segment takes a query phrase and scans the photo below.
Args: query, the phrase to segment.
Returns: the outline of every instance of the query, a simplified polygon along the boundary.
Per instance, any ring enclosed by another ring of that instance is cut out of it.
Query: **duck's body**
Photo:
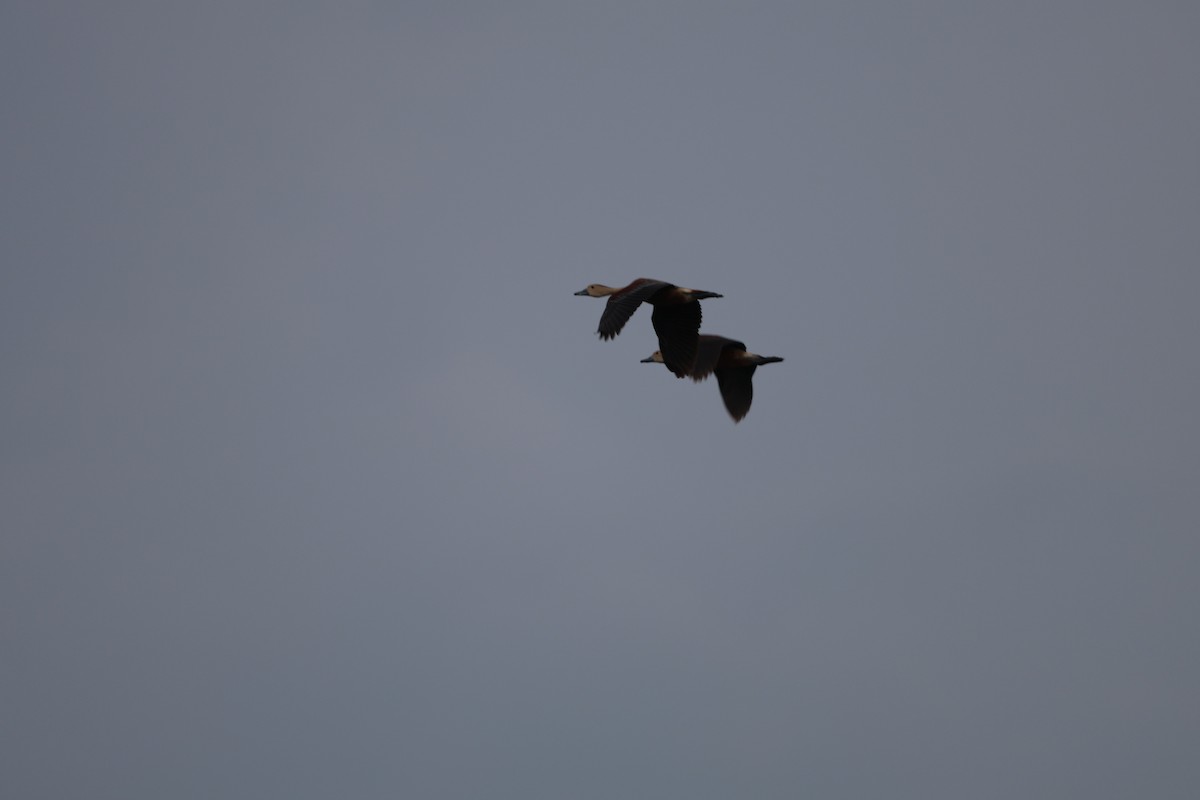
[[[642,302],[653,304],[652,323],[658,338],[661,352],[668,369],[680,378],[690,374],[697,355],[698,335],[702,317],[699,299],[723,297],[718,293],[684,288],[667,282],[640,277],[625,287],[615,288],[599,284],[591,284],[575,294],[579,296],[609,297],[599,324],[598,333],[604,341],[614,338]]]
[[[697,382],[705,380],[709,375],[715,373],[724,404],[728,412],[736,423],[746,416],[752,404],[753,394],[752,376],[759,365],[784,361],[781,357],[765,356],[749,353],[742,342],[715,335],[699,335],[696,358],[690,376]],[[642,361],[644,363],[664,363],[662,352],[658,351]]]

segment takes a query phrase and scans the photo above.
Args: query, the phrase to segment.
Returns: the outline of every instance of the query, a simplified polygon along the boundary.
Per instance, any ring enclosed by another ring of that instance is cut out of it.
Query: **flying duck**
[[[679,378],[689,375],[696,359],[701,318],[700,299],[717,298],[724,296],[713,292],[683,288],[667,282],[640,277],[621,289],[592,283],[575,295],[580,296],[609,297],[599,324],[598,333],[603,340],[614,339],[641,303],[646,302],[654,306],[651,320],[659,341],[662,363]]]
[[[699,335],[697,355],[690,375],[694,381],[699,382],[706,379],[710,374],[715,373],[724,404],[735,423],[746,417],[751,405],[753,396],[752,376],[759,365],[784,361],[782,357],[762,356],[747,352],[746,346],[742,342],[715,335]],[[664,363],[662,351],[657,351],[641,363]]]

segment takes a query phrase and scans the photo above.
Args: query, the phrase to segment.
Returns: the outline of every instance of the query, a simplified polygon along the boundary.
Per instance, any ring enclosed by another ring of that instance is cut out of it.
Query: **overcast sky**
[[[1189,2],[235,2],[5,3],[0,13],[0,526],[0,795],[9,799],[198,800],[217,798],[689,798],[1189,798],[1200,783],[1200,10]],[[658,348],[644,307],[612,343],[594,335],[603,302],[571,295],[592,281],[620,285],[642,275],[724,294],[704,303],[704,329],[787,360],[759,368],[750,416],[733,425],[711,380],[699,386],[639,361]]]

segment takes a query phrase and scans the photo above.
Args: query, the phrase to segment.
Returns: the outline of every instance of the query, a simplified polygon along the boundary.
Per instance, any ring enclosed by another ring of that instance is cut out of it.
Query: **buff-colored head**
[[[574,293],[577,296],[604,297],[614,293],[618,290],[602,284],[590,284],[582,290]]]
[[[660,364],[665,363],[661,351],[655,351],[652,355],[644,359],[642,359],[640,363],[656,363]]]

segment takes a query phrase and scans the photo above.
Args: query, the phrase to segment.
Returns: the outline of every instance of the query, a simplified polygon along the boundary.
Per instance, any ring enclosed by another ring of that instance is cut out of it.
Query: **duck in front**
[[[662,361],[672,373],[679,377],[690,375],[697,356],[698,334],[702,317],[699,300],[723,297],[717,293],[680,287],[667,282],[640,277],[625,287],[615,288],[599,284],[591,284],[575,294],[579,296],[609,297],[599,324],[598,332],[603,341],[614,338],[642,302],[654,305],[651,321],[658,338]]]
[[[704,380],[711,374],[715,373],[722,398],[727,411],[736,423],[747,415],[753,399],[752,376],[759,365],[784,361],[782,357],[762,356],[747,352],[746,346],[742,342],[715,335],[699,335],[697,355],[690,376],[697,382]],[[641,363],[665,363],[661,351],[657,351]]]

